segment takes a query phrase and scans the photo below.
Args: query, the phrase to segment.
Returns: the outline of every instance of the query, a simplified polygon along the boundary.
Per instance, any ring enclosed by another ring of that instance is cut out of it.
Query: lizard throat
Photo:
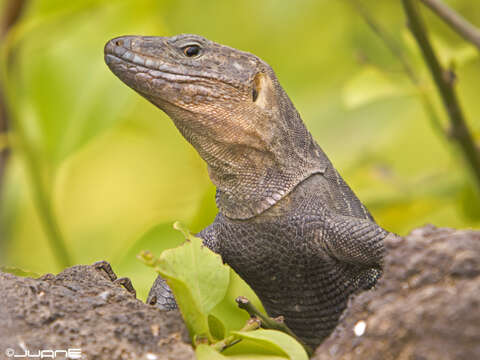
[[[317,158],[302,159],[294,164],[298,166],[290,168],[281,168],[274,166],[265,169],[261,172],[255,171],[243,170],[241,173],[225,175],[222,171],[217,172],[209,166],[209,174],[212,181],[217,187],[216,198],[216,203],[218,208],[222,214],[231,219],[244,220],[252,218],[261,214],[269,209],[289,194],[295,187],[306,179],[315,174],[325,174],[330,163],[327,159]]]

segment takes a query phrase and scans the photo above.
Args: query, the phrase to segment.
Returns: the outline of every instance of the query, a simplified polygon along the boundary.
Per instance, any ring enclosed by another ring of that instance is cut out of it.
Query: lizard
[[[307,345],[314,347],[320,344],[334,329],[351,295],[372,288],[381,275],[384,252],[383,239],[391,233],[378,226],[370,213],[338,173],[327,156],[313,138],[270,66],[255,55],[216,43],[198,35],[183,34],[172,37],[126,36],[114,38],[104,46],[105,63],[119,79],[168,115],[185,139],[191,144],[206,163],[210,179],[216,187],[216,204],[219,211],[213,223],[197,234],[208,248],[217,253],[248,283],[258,296],[270,317],[283,316],[285,324]],[[164,280],[158,276],[146,301],[166,310],[177,307],[173,294]]]

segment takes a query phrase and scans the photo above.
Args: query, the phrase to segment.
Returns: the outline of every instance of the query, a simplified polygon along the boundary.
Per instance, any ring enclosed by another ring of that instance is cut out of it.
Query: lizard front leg
[[[371,221],[363,219],[331,213],[327,215],[324,222],[324,226],[319,229],[316,234],[316,240],[320,242],[320,246],[332,257],[340,261],[367,267],[377,267],[381,268],[383,262],[384,250],[383,239],[390,233],[383,229],[375,223]]]
[[[177,308],[177,304],[172,291],[164,279],[159,275],[158,275],[153,285],[149,292],[146,303],[157,307],[162,310],[168,311],[173,310]],[[203,230],[199,233],[195,235],[203,240],[203,244],[211,250],[216,252],[217,244],[217,239],[216,234],[214,230],[214,224],[213,224]]]
[[[173,310],[177,308],[177,305],[173,293],[169,287],[164,279],[159,275],[158,275],[153,285],[149,292],[146,303],[157,307],[162,310],[168,311]]]

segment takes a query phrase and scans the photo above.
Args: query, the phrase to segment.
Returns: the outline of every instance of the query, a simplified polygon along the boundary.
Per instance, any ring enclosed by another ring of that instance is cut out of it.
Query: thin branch
[[[9,30],[17,21],[25,8],[26,0],[11,0],[4,3],[3,13],[0,20],[0,42],[2,41]],[[5,100],[1,90],[2,86],[0,84],[0,135],[7,133],[9,126],[8,115],[6,109]],[[0,148],[0,198],[1,200],[2,185],[9,151],[9,147],[7,146],[4,148]]]
[[[453,73],[442,68],[429,40],[426,29],[420,16],[418,9],[418,3],[413,0],[402,0],[403,6],[408,19],[408,23],[411,31],[415,38],[432,75],[442,99],[450,120],[452,138],[456,140],[465,158],[471,169],[479,188],[480,188],[480,153],[476,146],[470,131],[467,125],[461,108],[456,95],[454,87],[455,83],[455,77]]]
[[[283,317],[275,318],[271,318],[266,316],[257,309],[247,298],[243,296],[238,296],[236,300],[238,307],[248,312],[252,318],[258,318],[261,322],[262,327],[267,329],[271,329],[281,331],[291,336],[297,340],[305,349],[309,355],[313,355],[313,350],[294,334],[283,321]]]
[[[365,6],[358,0],[347,0],[351,5],[359,14],[370,28],[383,42],[390,51],[400,62],[402,64],[403,70],[417,90],[433,130],[437,132],[444,141],[446,133],[442,126],[439,115],[437,113],[429,97],[425,87],[420,80],[414,69],[409,62],[401,46],[397,42],[383,27],[380,23],[378,23]]]
[[[415,85],[418,85],[420,82],[413,68],[408,61],[405,56],[401,48],[393,38],[384,30],[380,24],[376,22],[369,12],[361,2],[357,0],[347,0],[351,5],[362,17],[366,23],[371,29],[384,43],[394,56],[398,58],[404,70],[407,75]]]
[[[480,29],[473,25],[460,15],[448,6],[439,0],[420,0],[443,20],[452,27],[453,30],[455,31],[467,41],[471,42],[473,44],[480,50]]]
[[[4,10],[2,18],[0,25],[0,36],[2,39],[8,31],[12,25],[16,23],[23,11],[26,5],[27,0],[9,0],[4,5]]]
[[[46,188],[43,176],[43,172],[34,148],[28,140],[27,132],[20,117],[20,110],[18,106],[19,100],[18,87],[18,71],[11,70],[15,64],[13,61],[19,40],[25,35],[27,31],[31,31],[33,24],[37,25],[42,23],[38,22],[37,23],[30,23],[30,27],[19,24],[15,24],[9,28],[9,31],[5,32],[0,45],[0,90],[5,98],[4,101],[5,110],[8,115],[9,125],[15,135],[15,143],[22,154],[25,165],[32,188],[33,201],[39,214],[46,236],[50,243],[55,257],[58,263],[62,268],[70,266],[73,263],[62,235],[54,210],[50,194]],[[8,16],[7,19],[16,19],[20,14],[15,17]],[[10,4],[17,3],[21,1],[11,0]],[[47,17],[45,21],[52,19]],[[26,4],[26,0],[21,2]]]
[[[7,133],[10,126],[10,122],[6,108],[6,100],[2,90],[3,86],[0,83],[0,137],[4,142],[4,146],[0,146],[0,203],[2,202],[3,194],[3,186],[7,164],[10,151],[10,145],[7,139]],[[26,6],[27,0],[10,0],[3,3],[3,13],[0,20],[0,43],[3,42],[6,35],[10,29],[17,22]],[[5,237],[6,234],[2,232],[1,228],[5,229],[0,225],[0,239]],[[0,253],[5,253],[4,247],[0,245]]]
[[[240,339],[239,339],[237,335],[230,335],[224,339],[211,345],[213,348],[220,352],[221,352],[230,347],[236,344],[242,340]],[[240,331],[243,332],[253,331],[261,327],[261,320],[255,317],[250,319],[249,319],[246,324]]]

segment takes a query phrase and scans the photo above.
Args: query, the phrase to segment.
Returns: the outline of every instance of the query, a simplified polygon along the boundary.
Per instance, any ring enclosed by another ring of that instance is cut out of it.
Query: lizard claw
[[[92,264],[92,266],[98,270],[103,270],[108,276],[112,282],[116,280],[118,278],[117,277],[113,270],[111,266],[107,261],[103,260],[102,261],[98,261]]]
[[[121,285],[130,293],[136,298],[136,291],[131,281],[128,277],[121,277],[123,278],[119,278],[113,281],[114,284],[118,284]]]
[[[136,299],[136,291],[131,281],[128,277],[117,278],[117,276],[114,272],[111,266],[107,261],[103,260],[102,261],[98,261],[92,264],[92,265],[95,269],[104,271],[112,282],[115,284],[118,284],[124,287],[129,293],[133,294]]]

